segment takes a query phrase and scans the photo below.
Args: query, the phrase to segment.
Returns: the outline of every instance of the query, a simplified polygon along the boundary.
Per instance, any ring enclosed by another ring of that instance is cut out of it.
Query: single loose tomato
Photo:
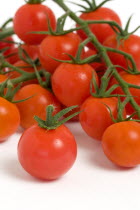
[[[51,73],[53,73],[55,70],[61,63],[53,59],[66,60],[70,60],[70,57],[66,54],[69,54],[73,56],[75,56],[77,52],[81,40],[80,38],[77,34],[73,33],[69,33],[69,34],[59,36],[55,36],[49,35],[43,40],[40,46],[39,57],[41,63],[44,68]]]
[[[130,121],[126,122],[122,122],[114,124],[107,128],[103,135],[102,140],[102,145],[105,155],[114,163],[120,166],[127,167],[133,167],[139,164],[140,164],[140,124],[136,122]]]
[[[30,32],[44,31],[48,31],[48,25],[47,18],[49,19],[52,29],[55,29],[56,25],[56,20],[54,14],[50,8],[44,5],[40,4],[25,4],[18,9],[14,17],[14,30],[18,37],[23,41],[28,44],[33,45],[37,45],[41,43],[41,41],[47,36],[44,34],[34,34]]]
[[[74,64],[62,63],[56,70],[52,76],[52,87],[55,95],[62,104],[68,107],[70,106],[77,105],[81,105],[88,96],[90,96],[90,85],[92,77],[93,75],[98,85],[98,77],[95,71],[90,65],[86,64],[82,65]]]
[[[80,121],[81,125],[84,130],[88,135],[96,140],[101,140],[103,134],[107,127],[114,123],[111,118],[110,112],[108,108],[109,107],[111,111],[113,116],[116,120],[117,116],[118,110],[118,102],[117,98],[96,98],[92,96],[91,96],[82,104],[81,108],[81,112],[82,111],[79,116]],[[124,118],[126,115],[124,110],[124,112]]]
[[[140,51],[140,36],[134,35],[130,35],[127,39],[123,39],[118,43],[116,34],[112,36],[105,40],[104,45],[108,47],[120,50],[125,52],[126,53],[130,54],[133,58],[135,62],[138,69],[140,69],[140,61],[139,57]],[[122,66],[122,67],[127,69],[127,66],[129,62],[130,66],[132,66],[132,64],[130,64],[130,61],[126,60],[124,56],[118,53],[110,52],[108,52],[108,54],[111,60],[114,65],[118,65]]]
[[[0,142],[4,141],[10,136],[15,133],[20,123],[20,115],[18,110],[16,106],[16,105],[13,104],[5,99],[1,97],[0,98]]]
[[[61,110],[61,105],[52,93],[46,89],[42,88],[40,85],[36,84],[32,84],[22,87],[16,94],[14,100],[16,101],[28,98],[28,97],[32,97],[31,98],[23,102],[17,103],[17,106],[20,112],[21,119],[20,123],[23,128],[28,128],[36,123],[35,119],[34,121],[34,116],[36,115],[45,120],[46,116],[46,107],[51,104],[55,106],[54,114]]]
[[[48,130],[38,127],[40,126],[34,125],[25,131],[21,137],[18,146],[18,154],[19,160],[23,168],[30,174],[35,177],[46,180],[51,180],[56,179],[65,174],[72,166],[75,161],[77,153],[77,146],[74,137],[67,127],[63,125],[53,130]]]
[[[135,85],[140,86],[140,75],[135,75],[124,72],[123,72],[120,74],[123,80],[128,83],[131,84]],[[134,98],[136,102],[140,105],[140,89],[133,88],[129,88],[130,92]],[[128,115],[130,115],[134,112],[134,108],[132,107],[130,103],[129,102],[126,106],[126,111]],[[112,92],[115,94],[125,95],[125,94],[122,89],[123,88],[119,87],[117,88]],[[118,84],[118,83],[114,77],[111,81],[109,86],[111,87],[112,85],[117,84]],[[124,100],[124,98],[121,99]]]
[[[96,10],[95,11],[82,13],[80,16],[80,18],[86,21],[88,20],[92,20],[94,21],[99,20],[114,21],[121,25],[121,21],[118,15],[112,10],[108,8],[102,7]],[[109,24],[90,24],[89,27],[95,36],[96,36],[100,43],[103,43],[107,38],[115,33]],[[78,33],[82,39],[83,40],[84,40],[88,37],[87,36],[83,30],[78,30]],[[94,47],[92,43],[89,43],[88,46],[92,49],[94,49]]]

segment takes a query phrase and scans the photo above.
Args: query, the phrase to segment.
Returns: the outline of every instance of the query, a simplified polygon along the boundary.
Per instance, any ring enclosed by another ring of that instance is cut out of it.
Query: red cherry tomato
[[[0,142],[4,141],[10,136],[15,133],[20,123],[20,115],[18,110],[16,106],[16,105],[13,104],[5,99],[1,97],[0,98]]]
[[[140,86],[140,75],[134,75],[124,72],[123,72],[120,74],[123,80],[128,83],[131,84],[135,85]],[[132,97],[133,95],[135,100],[140,106],[140,89],[133,88],[129,88],[130,92],[132,95]],[[128,115],[131,115],[134,111],[134,110],[130,103],[129,102],[126,106],[126,111]],[[115,89],[113,93],[116,94],[125,95],[125,94],[121,88],[122,87],[119,87]],[[111,81],[109,86],[111,86],[115,84],[119,84],[118,83],[114,77]],[[121,99],[124,100],[124,98]]]
[[[72,166],[75,161],[77,153],[77,146],[74,137],[67,127],[63,125],[53,130],[48,130],[41,128],[36,125],[34,125],[25,131],[21,137],[18,146],[18,154],[19,160],[23,168],[30,174],[35,177],[46,180],[51,180],[56,179],[65,174]]]
[[[46,37],[46,35],[40,34],[34,34],[30,32],[37,31],[48,31],[48,25],[47,18],[49,19],[52,29],[55,29],[56,25],[56,22],[54,14],[51,9],[44,5],[40,4],[25,4],[18,9],[14,17],[14,30],[18,37],[26,43],[31,45],[35,45],[40,44],[42,40]]]
[[[51,73],[53,73],[55,70],[61,63],[53,59],[53,58],[61,60],[70,60],[70,58],[67,54],[74,56],[76,55],[81,39],[80,38],[77,34],[73,33],[69,33],[69,34],[58,36],[52,36],[50,35],[45,38],[42,42],[40,46],[40,53],[39,55],[40,61],[42,65],[45,69]]]
[[[5,75],[0,74],[0,83],[4,82],[7,78],[7,76]]]
[[[89,20],[101,20],[114,21],[121,25],[121,21],[118,15],[112,10],[108,8],[102,7],[96,10],[97,11],[82,13],[80,16],[80,18],[86,21]],[[101,44],[102,43],[107,39],[107,38],[115,33],[111,27],[107,24],[90,24],[89,26],[91,30],[95,35]],[[83,30],[78,30],[78,33],[82,39],[83,40],[85,40],[87,37]],[[92,49],[94,49],[94,47],[92,43],[89,43],[88,46]]]
[[[109,110],[107,107],[108,106],[110,109],[114,118],[116,119],[117,115],[118,100],[115,98],[96,98],[91,96],[82,104],[81,109],[82,112],[81,112],[79,117],[82,127],[88,135],[97,140],[101,140],[103,134],[107,127],[114,123],[113,122],[111,118]],[[124,112],[124,118],[126,115],[124,110]],[[105,106],[106,103],[107,106]]]
[[[135,62],[138,69],[140,69],[140,61],[139,57],[140,51],[140,37],[136,35],[130,35],[127,39],[120,41],[120,44],[118,44],[116,35],[112,35],[114,36],[109,37],[104,43],[105,46],[116,49],[123,51],[131,55],[132,55],[133,58]],[[127,69],[127,61],[123,55],[116,53],[112,52],[108,52],[108,54],[111,60],[114,65],[118,65],[122,66],[122,67]],[[130,62],[129,63],[130,65]]]
[[[102,140],[102,145],[105,155],[114,163],[120,166],[127,167],[133,167],[139,164],[140,162],[140,124],[136,122],[129,121],[127,122],[123,122],[114,124],[107,128],[103,135]]]
[[[74,64],[62,63],[56,70],[53,75],[52,78],[52,87],[55,95],[62,104],[68,107],[70,106],[77,105],[81,105],[88,96],[90,96],[90,85],[92,77],[93,74],[98,85],[98,77],[95,71],[91,66],[87,64],[81,65]]]
[[[46,89],[42,88],[40,85],[36,84],[31,84],[23,87],[19,90],[15,96],[14,100],[16,101],[28,98],[28,97],[32,97],[31,98],[23,102],[17,103],[17,106],[20,112],[21,119],[20,123],[23,128],[28,128],[36,123],[35,119],[34,121],[34,116],[36,115],[45,120],[46,116],[46,107],[51,104],[54,105],[55,109],[53,114],[55,114],[61,110],[61,106],[60,104],[52,93]]]

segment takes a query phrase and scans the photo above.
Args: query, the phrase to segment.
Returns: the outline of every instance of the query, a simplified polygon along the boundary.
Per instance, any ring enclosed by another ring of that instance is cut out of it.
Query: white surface
[[[17,156],[17,145],[20,133],[13,136],[6,142],[0,145],[0,209],[3,210],[140,210],[140,167],[127,170],[123,170],[113,165],[104,155],[101,148],[100,143],[93,140],[86,135],[78,124],[72,123],[74,124],[69,123],[68,126],[74,134],[78,144],[78,155],[77,160],[74,166],[65,176],[58,180],[53,182],[47,182],[36,180],[25,172],[18,163]],[[120,16],[123,20],[123,24],[131,14],[135,14],[130,28],[133,29],[140,23],[139,0],[127,1],[129,0],[116,0],[107,4],[109,7],[114,9],[119,12]],[[5,0],[1,2],[0,13],[1,14],[0,23],[1,23],[9,17],[13,16],[15,11],[23,2],[23,0]],[[51,0],[47,4],[53,8],[58,17],[60,12],[57,6],[53,5]],[[140,31],[136,33],[140,35]]]

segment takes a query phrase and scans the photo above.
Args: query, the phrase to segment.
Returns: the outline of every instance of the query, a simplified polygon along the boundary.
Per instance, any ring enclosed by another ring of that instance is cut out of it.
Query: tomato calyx
[[[24,1],[28,4],[40,4],[44,2],[46,0],[26,0]]]
[[[71,2],[73,4],[82,8],[83,9],[79,12],[86,13],[92,12],[98,9],[108,2],[112,0],[106,0],[102,1],[99,5],[97,5],[96,0],[91,0],[93,1],[88,0],[84,0],[82,1],[86,2],[87,6],[82,5],[77,3]]]
[[[63,119],[62,118],[63,116],[67,114],[74,109],[75,109],[79,106],[75,105],[77,106],[72,106],[64,109],[59,112],[55,115],[53,116],[52,114],[55,108],[53,105],[49,105],[48,107],[47,105],[46,113],[47,111],[46,117],[46,121],[45,121],[41,119],[37,116],[34,117],[34,118],[38,123],[38,125],[42,128],[49,130],[53,130],[60,126],[77,115],[82,111],[76,112],[73,114]]]

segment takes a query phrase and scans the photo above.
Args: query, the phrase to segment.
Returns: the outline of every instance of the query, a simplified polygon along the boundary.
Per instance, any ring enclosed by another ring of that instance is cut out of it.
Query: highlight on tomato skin
[[[62,63],[55,71],[53,75],[52,76],[52,81],[51,79],[52,84],[52,88],[55,95],[60,102],[67,107],[75,105],[81,105],[85,100],[87,98],[90,96],[90,88],[91,80],[94,74],[94,76],[97,84],[98,86],[98,78],[97,74],[93,68],[90,65],[86,64],[82,65],[74,64]],[[93,86],[93,88],[93,93],[95,90]],[[63,81],[62,83],[62,79],[63,77]]]
[[[0,98],[0,142],[6,141],[8,138],[9,137],[16,132],[20,124],[20,114],[15,104],[13,104],[5,99],[1,97]]]
[[[30,98],[27,100],[16,104],[19,110],[21,118],[20,123],[21,126],[25,129],[26,129],[35,124],[36,124],[36,120],[35,122],[34,117],[36,115],[43,119],[46,119],[46,107],[51,104],[54,105],[55,108],[54,113],[55,114],[61,110],[61,105],[60,103],[52,93],[48,90],[42,87],[38,84],[30,84],[21,88],[16,94],[14,98],[15,101],[18,101],[23,99]]]
[[[14,22],[14,30],[17,36],[23,41],[27,44],[32,45],[37,45],[41,43],[41,41],[48,35],[42,34],[34,34],[30,32],[44,31],[48,31],[48,24],[46,16],[47,18],[48,16],[52,29],[55,29],[56,27],[56,21],[55,16],[52,10],[48,7],[44,5],[40,4],[25,4],[18,9],[15,14],[13,24]]]
[[[35,125],[25,130],[20,139],[18,146],[18,157],[21,164],[24,169],[31,175],[37,178],[45,180],[52,180],[57,179],[67,173],[68,171],[73,165],[76,159],[77,153],[77,145],[73,135],[65,125],[61,125],[61,126],[53,130],[48,130],[41,128],[37,125]]]
[[[128,168],[133,167],[134,167],[140,164],[140,124],[136,122],[130,121],[126,122],[122,122],[114,124],[107,128],[103,135],[102,140],[102,147],[105,154],[108,158],[110,160],[114,163],[119,166]]]

